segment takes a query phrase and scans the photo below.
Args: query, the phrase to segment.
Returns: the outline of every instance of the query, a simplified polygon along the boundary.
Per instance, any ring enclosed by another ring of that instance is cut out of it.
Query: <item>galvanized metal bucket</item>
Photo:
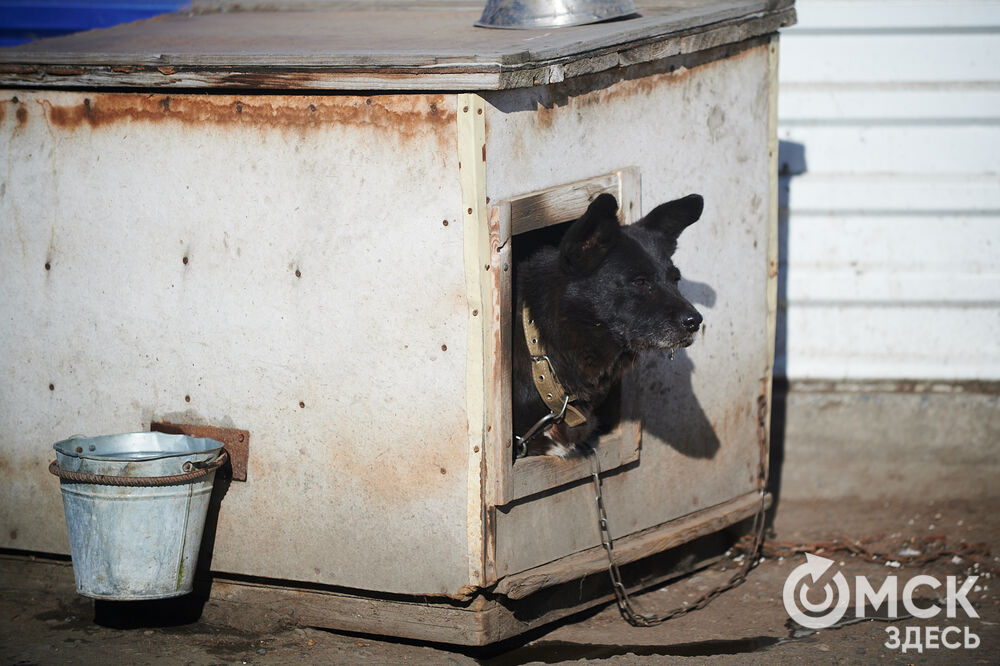
[[[536,28],[567,27],[633,16],[637,13],[632,0],[488,0],[476,26],[490,28],[527,29]]]
[[[76,437],[54,444],[57,458],[49,467],[60,479],[77,592],[88,597],[110,600],[135,600],[173,597],[191,593],[198,554],[216,470],[226,459],[220,442],[210,439],[151,432],[92,437]]]

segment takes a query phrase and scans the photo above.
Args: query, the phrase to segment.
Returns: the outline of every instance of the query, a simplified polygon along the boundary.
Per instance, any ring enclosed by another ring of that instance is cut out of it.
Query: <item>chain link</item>
[[[631,625],[638,627],[652,627],[684,614],[704,607],[718,596],[744,582],[748,573],[756,564],[763,540],[766,504],[767,467],[767,398],[761,395],[758,399],[758,429],[759,459],[757,484],[760,503],[754,515],[751,546],[745,552],[744,562],[734,576],[727,582],[704,595],[691,605],[679,607],[663,615],[641,613],[635,608],[622,579],[620,570],[615,558],[613,540],[611,536],[602,490],[601,471],[597,453],[593,451],[590,456],[598,519],[602,545],[608,557],[608,568],[613,590],[621,616]]]

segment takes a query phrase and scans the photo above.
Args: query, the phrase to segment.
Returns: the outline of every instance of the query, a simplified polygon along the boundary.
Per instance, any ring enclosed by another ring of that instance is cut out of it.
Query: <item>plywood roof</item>
[[[425,6],[392,5],[360,10],[356,3],[328,4],[313,10],[224,12],[169,15],[110,28],[44,40],[0,50],[0,85],[6,86],[191,88],[341,90],[483,90],[513,88],[557,81],[580,74],[691,52],[766,34],[795,21],[792,0],[653,0],[641,2],[639,18],[568,28],[532,30],[491,30],[473,26],[482,9],[464,2],[435,2]]]

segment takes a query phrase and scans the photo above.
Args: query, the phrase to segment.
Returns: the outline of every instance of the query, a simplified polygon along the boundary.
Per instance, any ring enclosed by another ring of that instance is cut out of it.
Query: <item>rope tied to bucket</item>
[[[152,487],[184,484],[204,477],[215,471],[227,462],[228,456],[226,450],[222,449],[218,457],[207,463],[193,463],[189,461],[185,463],[185,468],[192,466],[191,470],[181,474],[153,477],[136,477],[94,474],[64,470],[58,467],[58,461],[52,461],[49,466],[49,472],[67,482],[100,485],[135,487]]]

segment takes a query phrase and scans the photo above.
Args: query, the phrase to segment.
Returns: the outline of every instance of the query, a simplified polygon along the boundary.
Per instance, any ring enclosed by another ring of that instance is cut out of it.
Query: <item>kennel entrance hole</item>
[[[568,225],[582,215],[593,200],[602,193],[612,194],[618,200],[622,223],[630,224],[640,219],[639,169],[631,167],[592,178],[522,195],[497,203],[491,212],[494,230],[499,236],[494,261],[508,269],[498,271],[499,329],[505,362],[503,370],[495,379],[499,384],[496,388],[501,442],[512,442],[515,435],[524,435],[514,429],[512,413],[512,345],[516,318],[514,289],[518,264],[543,246],[557,244]],[[561,458],[553,456],[531,456],[515,460],[513,446],[506,446],[491,455],[499,477],[491,486],[495,493],[491,503],[499,506],[585,479],[589,476],[590,466],[587,458]],[[637,367],[626,373],[605,403],[613,406],[603,415],[609,424],[599,436],[597,452],[602,469],[611,470],[636,462],[639,457],[642,430],[639,409],[639,382]]]

